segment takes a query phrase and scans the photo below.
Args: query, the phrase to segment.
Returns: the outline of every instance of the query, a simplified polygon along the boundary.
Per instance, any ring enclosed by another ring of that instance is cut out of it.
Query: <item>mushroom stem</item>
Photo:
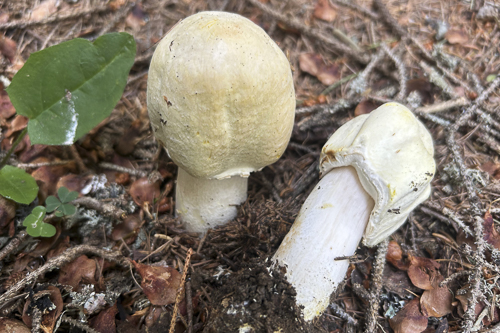
[[[244,202],[247,197],[247,188],[248,178],[236,176],[225,179],[206,179],[193,177],[180,167],[178,171],[176,191],[176,215],[180,217],[188,231],[204,233],[209,229],[226,223],[236,217],[237,213],[237,206]]]
[[[344,278],[349,265],[349,260],[335,260],[336,257],[353,256],[362,237],[371,212],[374,206],[374,201],[363,188],[353,167],[341,167],[333,169],[325,175],[315,187],[303,205],[293,225],[273,258],[278,264],[286,269],[286,277],[296,290],[296,303],[304,307],[303,311],[304,319],[308,321],[313,319],[324,311],[329,304],[330,296]]]

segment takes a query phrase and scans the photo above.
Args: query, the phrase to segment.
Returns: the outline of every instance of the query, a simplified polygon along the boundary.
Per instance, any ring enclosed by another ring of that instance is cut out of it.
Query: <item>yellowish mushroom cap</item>
[[[369,114],[358,116],[341,127],[333,134],[323,148],[320,159],[321,163],[320,167],[322,176],[333,168],[344,166],[353,166],[356,170],[361,183],[363,187],[376,202],[364,234],[363,243],[368,246],[374,246],[389,236],[402,225],[411,211],[419,204],[429,197],[431,191],[430,184],[435,172],[434,151],[431,135],[421,122],[416,119],[412,112],[402,105],[397,103],[386,103]]]
[[[219,179],[236,175],[245,176],[275,162],[283,153],[288,143],[294,122],[295,96],[290,65],[285,55],[261,28],[242,16],[224,12],[202,12],[184,19],[171,29],[158,45],[151,62],[148,79],[148,110],[155,136],[166,149],[173,161],[192,176]]]

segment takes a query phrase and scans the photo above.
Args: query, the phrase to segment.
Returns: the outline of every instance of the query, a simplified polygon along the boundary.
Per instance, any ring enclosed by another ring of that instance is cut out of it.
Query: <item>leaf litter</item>
[[[500,67],[494,46],[499,44],[498,9],[487,2],[470,4],[447,1],[404,2],[384,1],[387,11],[361,0],[346,8],[341,1],[287,2],[257,1],[268,7],[258,7],[255,0],[161,2],[148,0],[127,8],[128,1],[114,1],[89,9],[83,1],[45,1],[11,2],[2,8],[1,16],[17,22],[43,22],[4,30],[4,43],[0,50],[0,74],[10,79],[32,52],[74,37],[94,38],[108,31],[130,31],[140,48],[125,93],[109,118],[75,144],[88,173],[82,173],[68,150],[58,146],[31,145],[26,137],[10,163],[22,165],[39,182],[38,205],[63,186],[80,192],[80,198],[95,200],[79,204],[75,218],[45,217],[58,230],[54,237],[42,240],[23,236],[19,224],[29,213],[30,207],[0,200],[3,294],[18,284],[29,273],[50,264],[55,269],[17,290],[28,294],[29,301],[4,300],[1,324],[14,325],[22,332],[25,326],[16,319],[26,316],[40,318],[40,330],[52,330],[55,317],[60,331],[76,330],[78,325],[104,332],[163,332],[170,324],[173,305],[155,305],[162,294],[142,287],[143,277],[125,261],[110,261],[105,252],[80,253],[63,266],[51,263],[81,244],[118,251],[122,257],[134,260],[146,272],[168,267],[173,276],[183,273],[188,248],[194,251],[175,329],[179,332],[227,331],[252,330],[265,333],[268,328],[315,332],[362,332],[370,299],[366,297],[373,282],[374,251],[361,246],[352,262],[345,287],[332,297],[333,304],[319,320],[311,324],[301,322],[293,302],[293,291],[279,273],[269,275],[265,261],[277,248],[318,176],[314,163],[329,134],[355,115],[365,114],[386,101],[393,100],[403,83],[408,93],[402,102],[411,106],[432,133],[440,166],[433,184],[433,197],[415,211],[406,225],[393,236],[387,255],[380,301],[383,306],[376,316],[379,332],[470,331],[475,324],[485,331],[498,325],[498,235],[499,155],[498,88],[452,133],[458,145],[450,145],[448,129],[497,77]],[[146,71],[155,43],[180,19],[195,11],[219,9],[240,13],[262,26],[290,57],[297,92],[298,110],[291,144],[280,161],[262,171],[270,186],[256,174],[249,178],[249,199],[239,210],[237,219],[201,238],[186,231],[175,217],[174,182],[177,168],[152,138],[146,111]],[[2,93],[0,106],[1,150],[6,151],[26,124],[15,113],[7,95]],[[387,44],[395,57],[384,57],[372,70],[361,75],[367,67],[329,40],[333,28],[347,37],[339,42],[349,48],[355,44],[374,59],[381,41]],[[426,17],[445,23],[444,40],[436,40],[436,32],[425,23]],[[171,292],[179,288],[148,274],[149,287],[158,283]],[[109,180],[100,188],[87,187],[93,176]],[[88,306],[66,311],[75,299],[89,301]],[[479,238],[485,240],[486,248],[483,260],[476,251]],[[395,58],[405,65],[406,77],[400,78]],[[406,42],[398,37],[397,25],[407,28]],[[461,107],[448,107],[460,97],[467,99]],[[481,223],[483,234],[480,238],[470,236]],[[475,192],[482,210],[473,211]],[[340,80],[356,73],[363,80]],[[162,176],[150,180],[146,176],[157,172]],[[58,289],[64,304],[54,299]],[[68,20],[57,17],[70,14]]]

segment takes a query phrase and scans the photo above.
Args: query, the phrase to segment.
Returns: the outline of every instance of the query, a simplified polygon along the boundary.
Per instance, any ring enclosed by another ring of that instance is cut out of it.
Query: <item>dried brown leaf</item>
[[[116,333],[116,328],[115,317],[119,311],[116,304],[106,310],[100,311],[98,315],[90,320],[90,326],[95,330],[101,333]]]
[[[41,332],[46,333],[52,333],[56,322],[62,312],[64,304],[61,294],[58,288],[54,286],[48,286],[47,289],[50,293],[48,296],[50,300],[55,306],[55,308],[49,308],[46,302],[37,302],[35,306],[42,312],[42,319],[40,325]],[[30,306],[32,300],[28,299],[24,306],[22,317],[23,321],[28,327],[32,328],[32,313],[30,312],[32,308]]]
[[[141,27],[145,25],[146,24],[145,20],[146,14],[142,8],[142,5],[139,3],[133,7],[126,19],[126,24],[135,31],[139,31]]]
[[[151,205],[153,204],[154,200],[159,198],[160,194],[160,187],[158,182],[153,183],[149,183],[148,178],[145,177],[137,179],[135,182],[133,182],[129,190],[129,193],[132,197],[135,203],[143,208],[143,205],[147,203]]]
[[[333,22],[335,19],[337,15],[337,9],[331,6],[328,0],[318,0],[315,7],[313,15],[317,18],[328,22]]]
[[[452,304],[453,296],[449,290],[446,286],[439,287],[439,283],[445,279],[441,276],[439,276],[431,282],[434,289],[424,291],[421,297],[420,302],[422,313],[426,314],[429,317],[442,317],[452,312],[453,310]]]
[[[363,115],[364,114],[368,114],[380,106],[380,104],[372,101],[370,100],[362,100],[356,107],[354,112],[355,116]]]
[[[312,53],[304,53],[299,56],[299,66],[301,70],[312,75],[316,77],[325,85],[330,85],[334,83],[340,79],[340,66],[337,64],[325,64],[325,63],[320,55]]]
[[[17,43],[13,40],[5,36],[0,36],[0,53],[4,55],[13,64],[17,49]]]
[[[181,280],[181,274],[172,267],[153,266],[141,264],[134,261],[132,263],[142,278],[141,285],[145,294],[153,305],[167,305],[175,302],[177,290],[179,288]]]
[[[436,273],[436,269],[440,267],[440,264],[435,261],[431,259],[411,256],[410,259],[410,266],[408,269],[408,275],[413,284],[420,289],[429,290],[433,289],[432,283],[431,283]]]
[[[15,108],[13,106],[7,93],[3,88],[0,92],[0,125],[4,125],[4,122],[8,119],[12,117],[16,112]]]
[[[92,182],[94,176],[90,174],[84,175],[71,174],[67,174],[59,179],[57,183],[57,189],[64,186],[70,191],[74,191],[79,193],[79,198],[83,195],[88,194],[90,190],[88,185]]]
[[[57,183],[58,179],[66,174],[70,170],[65,166],[43,166],[37,169],[31,174],[36,180],[39,187],[39,196],[40,204],[44,203],[47,196],[52,195],[56,195]]]
[[[0,24],[4,24],[8,22],[9,22],[9,13],[7,12],[0,12]]]
[[[125,220],[114,227],[110,237],[112,240],[117,241],[121,239],[125,239],[126,244],[130,244],[134,241],[136,237],[130,237],[126,238],[126,236],[137,229],[141,226],[141,220],[137,214],[127,216]]]
[[[11,137],[14,133],[22,130],[27,127],[28,122],[28,118],[24,116],[18,115],[12,121],[9,125],[9,127],[5,134],[7,138]]]
[[[487,211],[484,216],[484,224],[483,222],[484,229],[484,240],[490,244],[497,249],[500,249],[500,235],[496,229],[494,223],[493,218],[490,212],[488,211]]]
[[[446,40],[451,44],[466,44],[469,39],[469,38],[466,32],[460,29],[450,29],[446,32],[445,36]]]
[[[57,320],[62,313],[64,304],[60,291],[57,287],[53,286],[49,286],[46,288],[52,292],[49,297],[52,302],[56,308],[49,311],[42,316],[41,328],[42,332],[47,333],[52,333]]]
[[[3,228],[7,226],[14,218],[16,214],[15,212],[16,210],[16,205],[14,201],[5,198],[1,196],[0,197],[0,228]]]
[[[421,313],[420,308],[419,300],[415,298],[405,305],[403,309],[398,312],[393,318],[389,319],[390,326],[394,331],[396,333],[421,333],[426,329],[428,324],[428,320],[426,316]]]
[[[58,11],[57,10],[57,5],[58,1],[56,0],[45,0],[33,8],[31,15],[30,20],[34,21],[38,21],[44,19]]]
[[[407,298],[411,293],[409,292],[419,292],[418,288],[414,287],[411,282],[406,272],[394,268],[390,265],[385,265],[383,273],[383,284],[385,289],[398,295],[402,298]]]
[[[60,284],[73,286],[73,290],[78,290],[80,282],[88,284],[92,284],[96,283],[95,279],[96,265],[95,260],[89,259],[86,255],[82,255],[71,262],[61,267],[59,276],[58,281]]]
[[[142,119],[137,119],[131,123],[130,127],[126,129],[124,133],[120,138],[115,148],[116,152],[121,155],[126,155],[131,154],[134,150],[136,145],[140,140],[140,134],[144,125],[141,120]]]
[[[17,333],[31,333],[31,330],[22,322],[18,320],[7,318],[0,318],[0,332]]]

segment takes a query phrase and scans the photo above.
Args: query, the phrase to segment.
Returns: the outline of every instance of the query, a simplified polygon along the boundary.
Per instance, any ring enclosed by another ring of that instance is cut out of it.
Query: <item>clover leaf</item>
[[[32,210],[31,214],[27,216],[23,222],[23,226],[27,227],[27,232],[30,236],[35,237],[53,237],[56,233],[56,229],[53,225],[42,222],[46,214],[46,208],[42,206],[37,206]]]
[[[78,192],[72,191],[71,192],[64,186],[59,188],[58,193],[58,198],[51,196],[47,197],[46,202],[46,208],[47,212],[55,212],[54,214],[59,217],[73,215],[76,211],[76,207],[69,203],[74,200],[78,197]]]

